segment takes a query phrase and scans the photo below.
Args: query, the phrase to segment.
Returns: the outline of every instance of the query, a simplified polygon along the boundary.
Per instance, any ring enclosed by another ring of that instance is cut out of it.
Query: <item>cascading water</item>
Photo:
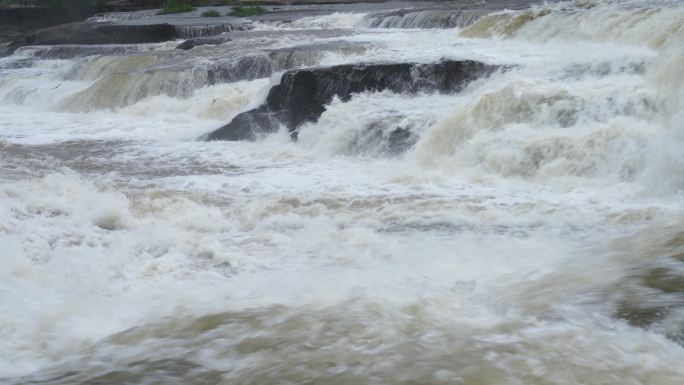
[[[399,11],[368,15],[364,19],[364,24],[369,27],[376,28],[422,28],[427,29],[465,27],[470,25],[480,18],[488,14],[491,11],[484,9],[429,9],[431,10]]]
[[[252,28],[251,24],[241,23],[237,23],[235,24],[223,24],[211,25],[189,26],[176,26],[176,30],[179,37],[184,38],[191,38],[207,36],[212,36],[227,32],[236,31],[244,31]]]
[[[276,16],[253,23],[254,30],[226,33],[221,44],[175,49],[180,42],[117,46],[25,47],[0,61],[0,351],[0,381],[4,384],[296,384],[681,385],[684,381],[684,179],[680,171],[684,166],[684,4],[673,0],[581,1],[530,4],[509,10],[469,3],[445,13],[419,5],[413,8],[360,11],[352,4],[325,15],[296,8],[301,17],[278,23]],[[286,72],[321,92],[335,95],[319,115],[305,117],[293,142],[287,127],[252,141],[199,141],[244,112],[260,108]],[[494,69],[454,88],[436,89],[425,76],[419,89],[368,87],[350,96],[310,74],[333,66],[402,63],[426,64],[468,60]],[[475,15],[462,22],[452,15]]]

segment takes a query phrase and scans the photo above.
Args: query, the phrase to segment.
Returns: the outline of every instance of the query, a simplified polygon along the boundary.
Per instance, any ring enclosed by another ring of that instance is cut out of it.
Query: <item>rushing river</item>
[[[499,9],[339,12],[254,22],[250,30],[226,32],[231,41],[184,50],[174,49],[180,42],[100,47],[99,53],[80,48],[25,47],[0,61],[0,383],[5,384],[275,385],[280,384],[629,385],[684,385],[684,2],[651,0],[619,1],[584,0]],[[442,59],[473,60],[501,67],[454,93],[361,92],[348,100],[334,99],[317,120],[299,127],[296,142],[284,130],[249,141],[205,141],[200,139],[244,111],[259,106],[285,70],[353,63],[433,63]],[[392,151],[387,136],[399,127],[413,138],[408,149]],[[203,34],[187,27],[187,36]]]

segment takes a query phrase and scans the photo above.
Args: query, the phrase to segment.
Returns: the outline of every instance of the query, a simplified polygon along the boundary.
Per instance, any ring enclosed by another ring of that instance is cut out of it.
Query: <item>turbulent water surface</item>
[[[684,209],[684,4],[675,0],[598,1],[584,0],[502,8],[465,8],[398,4],[404,10],[352,8],[319,14],[304,9],[288,20],[262,18],[243,31],[216,27],[230,42],[177,50],[178,41],[158,44],[90,47],[25,47],[0,61],[0,381],[4,384],[245,384],[684,385]],[[479,61],[502,68],[455,93],[362,92],[346,100],[334,99],[318,119],[299,127],[297,142],[284,130],[250,142],[204,141],[200,138],[262,102],[287,69],[354,63],[432,63],[443,59]],[[390,133],[399,128],[412,137],[408,150],[389,151]],[[187,37],[204,34],[188,27]]]

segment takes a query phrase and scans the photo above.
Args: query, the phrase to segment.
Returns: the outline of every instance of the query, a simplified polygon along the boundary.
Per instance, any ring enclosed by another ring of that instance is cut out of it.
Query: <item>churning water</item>
[[[684,4],[674,0],[580,1],[538,5],[518,10],[343,13],[253,24],[253,31],[229,32],[230,42],[183,51],[174,49],[178,42],[65,50],[27,47],[0,61],[0,381],[4,384],[244,384],[684,385],[684,25]],[[254,142],[205,142],[197,139],[230,121],[236,114],[259,105],[286,69],[360,62],[433,62],[443,59],[470,59],[503,66],[457,94],[368,92],[330,103],[318,121],[301,126],[296,143],[283,131]],[[388,150],[387,134],[399,128],[411,134],[411,148],[399,153]]]

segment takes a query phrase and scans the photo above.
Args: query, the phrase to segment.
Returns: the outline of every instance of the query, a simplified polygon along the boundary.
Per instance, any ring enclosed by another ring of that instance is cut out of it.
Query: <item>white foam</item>
[[[315,372],[316,359],[332,350],[346,354],[363,376],[377,375],[391,383],[430,373],[416,382],[515,384],[532,381],[565,384],[681,384],[683,349],[660,332],[636,328],[614,317],[620,298],[648,266],[680,267],[668,257],[681,252],[676,243],[682,216],[681,142],[684,125],[681,45],[670,34],[680,15],[677,3],[656,3],[653,10],[629,8],[640,3],[606,2],[587,9],[567,3],[540,7],[534,19],[525,11],[505,13],[500,22],[512,28],[510,15],[523,17],[508,34],[490,32],[474,39],[456,30],[358,30],[352,35],[314,41],[368,43],[365,53],[323,56],[322,64],[382,61],[430,62],[444,58],[480,60],[507,66],[506,70],[476,81],[459,95],[366,93],[329,104],[319,120],[301,127],[297,144],[283,131],[256,142],[202,142],[195,139],[229,121],[237,113],[258,106],[279,77],[194,88],[184,95],[151,94],[123,107],[69,112],[59,109],[62,102],[110,73],[140,69],[125,59],[102,58],[78,77],[76,61],[38,61],[36,66],[0,72],[0,378],[13,378],[53,368],[59,374],[73,367],[86,374],[93,360],[129,370],[131,363],[179,356],[210,368],[225,369],[226,381],[237,383],[243,373],[312,369],[308,378],[330,375],[330,366]],[[195,330],[169,338],[190,319],[229,310],[269,327],[219,325],[216,333]],[[397,128],[408,128],[418,139],[414,147],[388,156],[387,142],[368,134],[377,129],[382,139]],[[302,21],[302,27],[326,28],[356,25],[364,15],[338,15]],[[253,336],[279,340],[250,358],[250,367],[235,345]],[[147,325],[150,334],[127,344],[108,339],[111,335]],[[278,45],[301,44],[285,37]]]

